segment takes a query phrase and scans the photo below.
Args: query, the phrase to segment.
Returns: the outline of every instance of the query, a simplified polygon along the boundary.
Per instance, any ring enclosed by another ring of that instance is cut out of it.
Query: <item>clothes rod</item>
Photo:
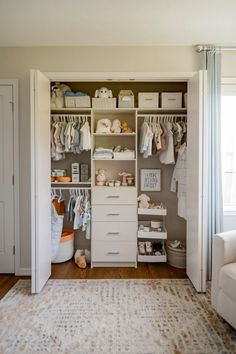
[[[180,118],[183,117],[183,118],[187,117],[187,114],[156,114],[158,115],[152,114],[138,114],[138,117],[142,117],[140,118],[146,117],[161,118],[168,117],[172,118],[170,117],[176,117]]]
[[[55,186],[51,187],[52,191],[53,189],[56,190],[91,190],[91,187],[53,187]]]
[[[219,46],[203,45],[200,45],[196,46],[196,52],[201,53],[199,52],[208,51],[212,51],[210,50],[215,51],[213,50],[218,51],[236,51],[236,47],[234,46],[230,47],[232,46],[227,47],[225,46]]]
[[[64,117],[62,118],[71,117],[77,117],[75,118],[83,117],[81,118],[86,117],[91,117],[91,115],[89,114],[51,114],[51,117],[57,117],[55,118],[60,117]]]

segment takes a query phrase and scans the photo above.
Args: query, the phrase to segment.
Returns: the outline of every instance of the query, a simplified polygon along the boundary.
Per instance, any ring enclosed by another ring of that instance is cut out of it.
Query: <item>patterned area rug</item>
[[[50,280],[40,295],[30,295],[30,280],[20,280],[10,291],[0,303],[0,354],[8,354],[42,354],[46,353],[59,354],[182,354],[230,354],[236,352],[236,338],[235,331],[216,315],[209,304],[209,296],[196,293],[187,279],[176,280],[163,279],[159,280]]]

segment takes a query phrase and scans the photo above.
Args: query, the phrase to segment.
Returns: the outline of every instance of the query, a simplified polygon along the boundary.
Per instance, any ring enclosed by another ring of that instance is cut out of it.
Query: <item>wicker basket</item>
[[[65,96],[65,107],[68,108],[89,108],[91,107],[91,103],[90,96],[84,95],[86,96]]]
[[[109,109],[116,108],[116,98],[92,98],[92,107],[94,108],[105,109]]]

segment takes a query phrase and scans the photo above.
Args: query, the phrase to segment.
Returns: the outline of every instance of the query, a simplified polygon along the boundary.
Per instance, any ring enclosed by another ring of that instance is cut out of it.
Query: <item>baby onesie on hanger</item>
[[[177,160],[172,177],[170,190],[173,192],[176,192],[176,185],[178,182],[178,190],[177,194],[178,202],[178,216],[182,217],[187,220],[186,211],[186,173],[187,165],[186,167],[187,161],[187,150],[186,143],[185,143],[183,144],[182,144],[178,152],[178,156]]]
[[[165,143],[166,141],[166,150],[165,150],[160,153],[160,162],[164,164],[173,164],[175,163],[174,152],[173,138],[172,127],[172,123],[167,121],[166,128],[167,131],[165,136],[166,138]]]

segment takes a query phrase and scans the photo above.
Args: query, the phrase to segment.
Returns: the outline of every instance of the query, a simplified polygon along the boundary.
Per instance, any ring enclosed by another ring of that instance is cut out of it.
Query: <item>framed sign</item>
[[[140,190],[143,191],[161,191],[161,170],[159,169],[141,169],[140,172]]]

